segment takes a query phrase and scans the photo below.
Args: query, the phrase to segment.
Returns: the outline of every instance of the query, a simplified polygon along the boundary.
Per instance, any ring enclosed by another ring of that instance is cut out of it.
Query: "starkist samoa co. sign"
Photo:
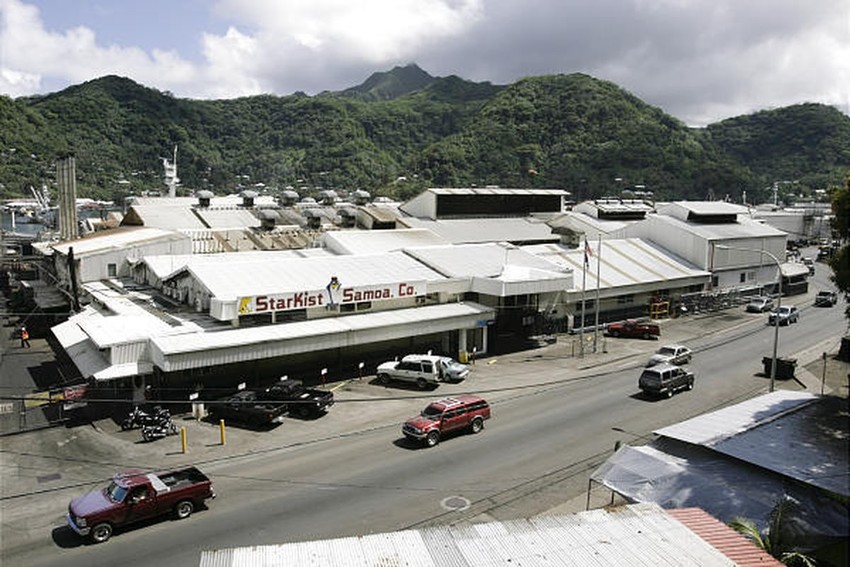
[[[322,307],[334,307],[338,305],[409,298],[426,295],[426,282],[407,282],[351,287],[343,286],[335,276],[324,289],[244,297],[239,298],[239,315],[255,314]]]

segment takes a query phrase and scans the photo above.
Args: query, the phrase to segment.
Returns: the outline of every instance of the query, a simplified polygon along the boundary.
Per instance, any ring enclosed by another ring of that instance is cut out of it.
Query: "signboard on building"
[[[346,286],[336,278],[332,278],[331,282],[325,289],[243,297],[239,297],[239,315],[246,315],[322,307],[333,307],[341,305],[409,298],[426,295],[426,282],[422,281],[372,285],[368,286]]]

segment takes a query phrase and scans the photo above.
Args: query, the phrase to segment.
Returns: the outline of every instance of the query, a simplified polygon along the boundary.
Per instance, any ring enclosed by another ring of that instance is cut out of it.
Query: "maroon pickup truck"
[[[660,327],[655,324],[642,322],[633,319],[629,319],[624,321],[609,323],[606,327],[606,334],[612,337],[628,337],[648,339],[656,338],[660,336]]]
[[[171,513],[178,519],[186,518],[207,499],[216,497],[209,478],[197,468],[189,467],[174,471],[154,474],[135,470],[116,474],[109,486],[73,499],[69,505],[67,520],[69,527],[82,536],[89,536],[94,543],[106,542],[111,536],[114,529],[136,522]]]

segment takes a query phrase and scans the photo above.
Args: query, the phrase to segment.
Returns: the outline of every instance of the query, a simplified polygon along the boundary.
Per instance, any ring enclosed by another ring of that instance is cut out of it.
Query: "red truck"
[[[81,536],[87,536],[95,543],[105,542],[112,536],[114,529],[140,521],[171,513],[178,519],[184,519],[190,516],[195,509],[203,504],[205,500],[215,498],[211,482],[207,476],[194,466],[174,471],[154,474],[136,470],[116,474],[108,486],[76,498],[70,502],[67,517],[68,526]]]
[[[606,334],[612,337],[627,337],[649,339],[660,337],[660,327],[655,324],[642,322],[634,319],[628,319],[621,322],[613,322],[606,325]]]

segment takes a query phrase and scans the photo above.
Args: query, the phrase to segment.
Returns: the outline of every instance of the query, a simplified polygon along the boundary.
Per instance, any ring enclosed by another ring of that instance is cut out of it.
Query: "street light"
[[[776,263],[778,272],[778,297],[776,307],[776,315],[774,318],[774,335],[772,359],[770,374],[770,383],[769,392],[775,392],[775,383],[777,363],[777,354],[779,335],[779,313],[781,308],[782,294],[782,275],[781,264],[778,258],[772,253],[765,250],[750,248],[741,248],[724,245],[715,245],[715,249],[755,252],[768,256]]]

